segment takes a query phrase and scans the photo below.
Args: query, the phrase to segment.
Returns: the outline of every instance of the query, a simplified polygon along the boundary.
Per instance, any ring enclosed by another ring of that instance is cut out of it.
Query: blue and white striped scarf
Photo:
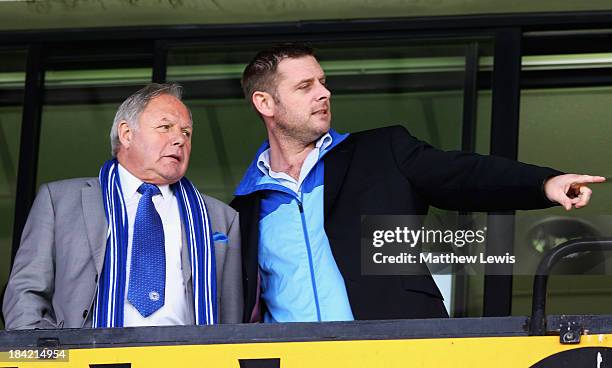
[[[124,300],[126,284],[126,266],[128,242],[128,224],[127,213],[118,173],[118,163],[115,158],[106,162],[101,169],[99,176],[106,217],[108,223],[107,242],[104,263],[97,290],[94,306],[92,328],[114,327],[123,327],[124,319]],[[190,252],[195,318],[196,325],[217,324],[216,279],[214,247],[212,242],[211,227],[206,207],[201,194],[187,178],[183,177],[180,181],[171,185],[179,205],[181,219],[183,223]]]

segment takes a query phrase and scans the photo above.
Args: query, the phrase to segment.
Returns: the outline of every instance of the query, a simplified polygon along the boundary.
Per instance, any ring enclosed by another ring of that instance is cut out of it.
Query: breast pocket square
[[[213,242],[218,242],[227,243],[229,239],[228,238],[226,234],[219,232],[214,232],[212,238],[213,238]]]

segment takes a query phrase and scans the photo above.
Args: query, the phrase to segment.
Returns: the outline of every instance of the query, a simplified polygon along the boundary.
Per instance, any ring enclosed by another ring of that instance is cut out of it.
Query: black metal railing
[[[612,238],[587,238],[583,239],[577,239],[568,241],[546,252],[538,265],[534,279],[531,317],[529,321],[529,335],[545,335],[547,330],[546,321],[546,302],[548,278],[551,271],[556,264],[565,257],[572,254],[579,253],[597,251],[612,251]]]

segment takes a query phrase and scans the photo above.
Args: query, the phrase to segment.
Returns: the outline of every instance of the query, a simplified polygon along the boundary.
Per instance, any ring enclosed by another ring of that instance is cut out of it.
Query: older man
[[[3,308],[7,329],[44,328],[108,327],[163,325],[212,324],[220,322],[239,322],[242,314],[242,290],[238,217],[236,212],[221,202],[200,193],[184,175],[189,163],[193,126],[190,112],[181,101],[181,87],[173,84],[150,84],[132,95],[119,107],[110,133],[113,158],[102,166],[99,178],[80,178],[50,183],[41,186],[28,218],[6,291]]]
[[[317,321],[367,319],[447,317],[440,292],[429,274],[402,277],[361,275],[358,253],[360,245],[360,214],[425,214],[430,204],[444,209],[474,211],[541,208],[559,203],[567,209],[587,205],[591,192],[583,183],[603,181],[603,177],[564,175],[558,171],[503,159],[459,152],[444,152],[414,138],[401,126],[348,134],[339,134],[330,128],[331,117],[330,92],[326,86],[325,74],[309,47],[288,44],[259,52],[244,71],[242,80],[244,93],[264,122],[268,135],[237,189],[232,204],[241,214],[243,268],[246,272],[245,321]]]

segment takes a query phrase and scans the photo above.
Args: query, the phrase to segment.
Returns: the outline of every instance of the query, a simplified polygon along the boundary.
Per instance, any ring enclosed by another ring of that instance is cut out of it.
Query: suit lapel
[[[183,277],[186,286],[191,284],[191,276],[192,278],[190,255],[190,249],[185,229],[185,225],[181,222],[182,245],[181,248],[181,261]]]
[[[106,236],[108,228],[103,205],[100,185],[97,179],[92,178],[82,189],[82,205],[86,231],[95,266],[98,274],[100,274],[102,269],[106,247]]]
[[[240,213],[241,251],[243,269],[244,297],[245,295],[243,320],[246,322],[250,321],[259,296],[257,295],[258,273],[259,218],[261,193],[258,191],[244,196],[236,196],[230,205]]]
[[[324,214],[326,220],[330,211],[344,182],[344,179],[354,152],[354,145],[350,136],[346,140],[330,151],[324,158]]]
[[[188,315],[190,319],[188,322],[190,324],[195,324],[195,310],[193,292],[192,274],[191,270],[190,251],[190,247],[188,242],[186,233],[185,226],[181,220],[181,233],[182,237],[181,256],[181,262],[183,279],[184,285],[186,292],[186,296],[188,311]]]

